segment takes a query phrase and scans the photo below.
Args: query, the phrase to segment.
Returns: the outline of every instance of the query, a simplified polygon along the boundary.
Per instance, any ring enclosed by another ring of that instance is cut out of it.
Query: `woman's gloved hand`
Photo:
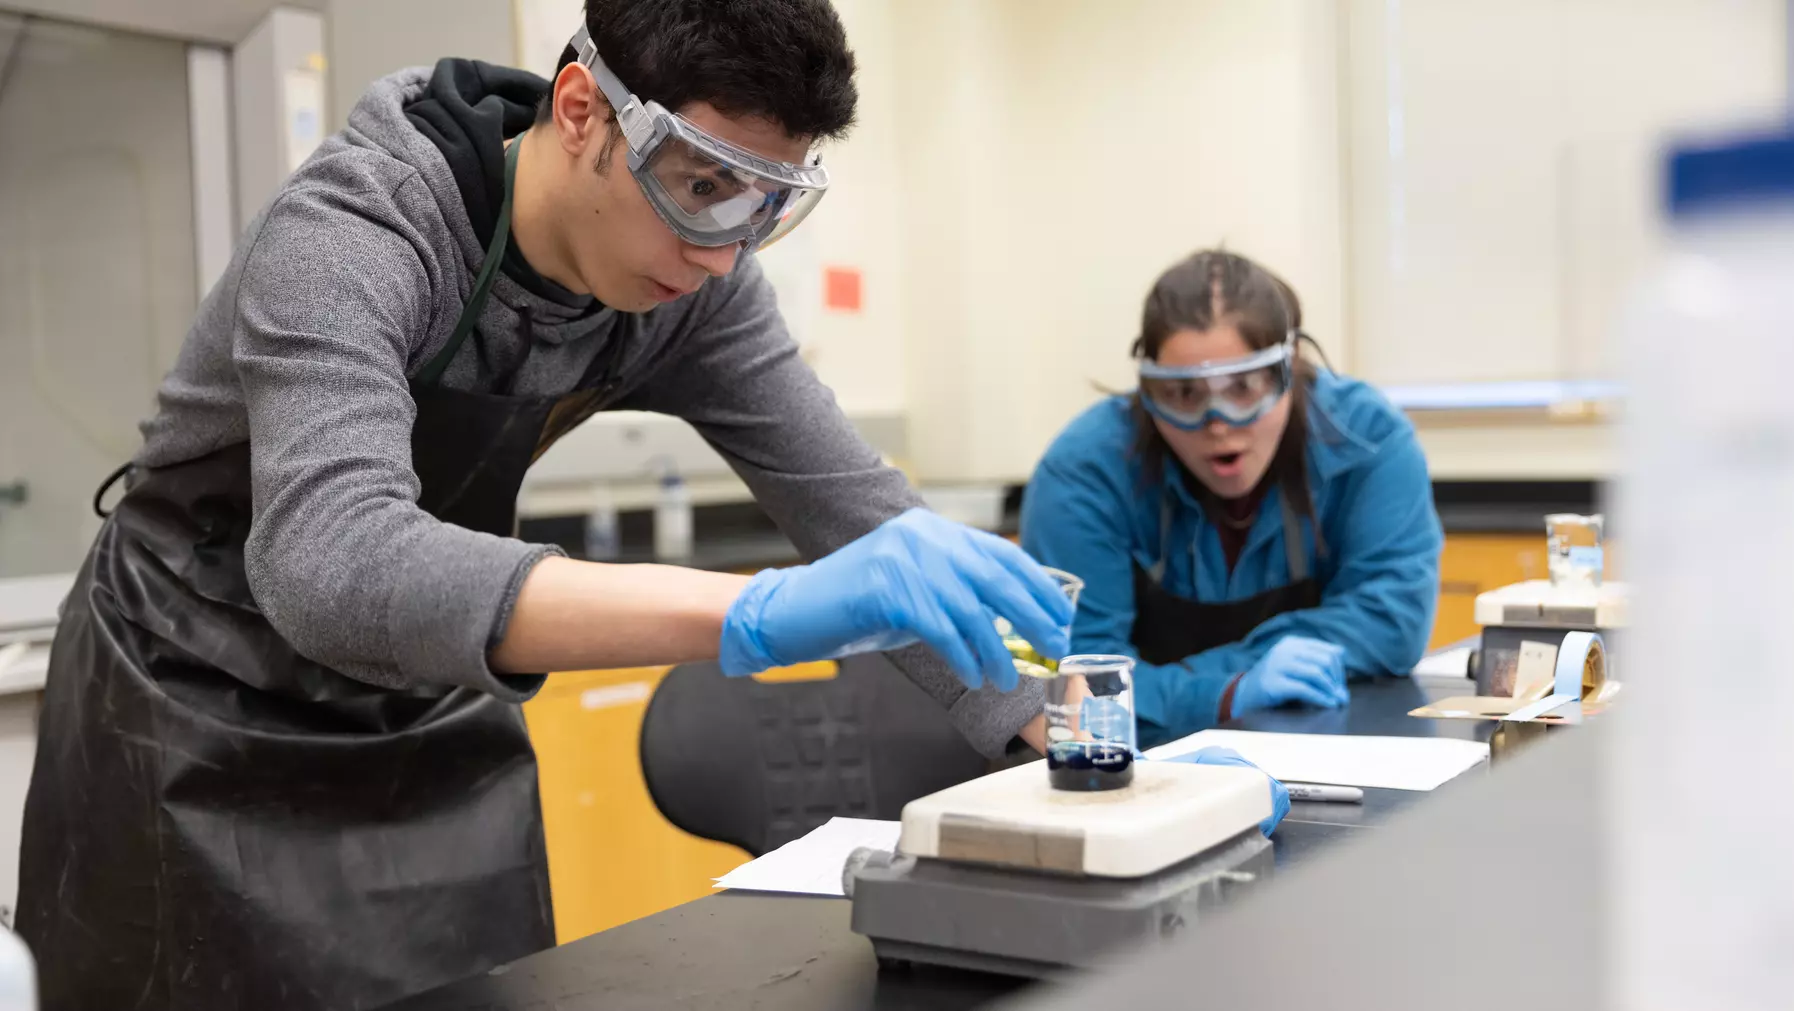
[[[1166,760],[1193,764],[1224,765],[1256,769],[1258,768],[1229,747],[1208,747],[1195,752],[1177,756]],[[1290,799],[1288,791],[1284,784],[1266,774],[1272,794],[1272,814],[1260,823],[1261,832],[1268,837],[1290,809]]]
[[[738,677],[770,668],[925,643],[944,659],[971,689],[988,680],[1004,692],[1014,688],[1018,677],[1012,658],[993,624],[993,614],[1005,617],[1044,656],[1058,660],[1068,649],[1073,606],[1051,578],[1021,549],[1001,538],[964,526],[919,508],[909,510],[856,541],[809,565],[763,571],[754,577],[730,607],[724,621],[719,656],[723,673]]]
[[[1338,708],[1350,701],[1345,682],[1344,649],[1333,644],[1297,636],[1287,636],[1276,643],[1240,680],[1234,690],[1232,709],[1233,714],[1274,707],[1289,702],[1300,702],[1320,708]]]

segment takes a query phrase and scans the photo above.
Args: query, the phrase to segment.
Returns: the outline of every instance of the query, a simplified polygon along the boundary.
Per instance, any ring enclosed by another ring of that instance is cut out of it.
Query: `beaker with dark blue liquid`
[[[1047,769],[1052,788],[1071,791],[1098,791],[1122,788],[1131,783],[1137,738],[1132,679],[1134,660],[1121,655],[1079,654],[1063,657],[1054,676],[1046,679],[1046,705]]]

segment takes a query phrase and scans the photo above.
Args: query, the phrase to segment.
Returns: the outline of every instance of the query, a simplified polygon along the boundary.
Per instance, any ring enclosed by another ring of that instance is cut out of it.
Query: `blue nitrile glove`
[[[764,571],[754,576],[726,613],[720,644],[720,666],[725,675],[742,676],[775,667],[925,643],[941,656],[970,688],[979,688],[986,678],[1003,691],[1014,689],[1018,675],[991,617],[1001,614],[1043,655],[1056,660],[1068,651],[1072,604],[1052,580],[1023,550],[1011,543],[917,507],[885,523],[869,534],[810,565]]]
[[[1294,701],[1322,708],[1337,708],[1349,702],[1349,693],[1345,685],[1344,649],[1334,644],[1297,636],[1286,636],[1275,644],[1239,681],[1234,692],[1231,711],[1235,714],[1269,708]]]
[[[1224,765],[1256,769],[1258,768],[1229,747],[1208,747],[1195,752],[1177,756],[1166,760],[1193,764]],[[1271,815],[1260,823],[1261,832],[1268,837],[1291,808],[1288,789],[1278,780],[1266,774],[1271,787],[1273,810]]]

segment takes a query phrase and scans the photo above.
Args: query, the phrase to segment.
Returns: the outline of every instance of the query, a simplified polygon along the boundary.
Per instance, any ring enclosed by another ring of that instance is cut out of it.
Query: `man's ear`
[[[568,154],[579,159],[595,145],[609,145],[611,132],[609,125],[614,119],[614,113],[588,69],[576,61],[561,69],[553,85],[553,118],[561,145]]]

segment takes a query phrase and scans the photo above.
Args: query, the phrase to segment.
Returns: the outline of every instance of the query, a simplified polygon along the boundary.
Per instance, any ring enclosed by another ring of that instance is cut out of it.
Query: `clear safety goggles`
[[[1188,366],[1165,366],[1149,360],[1141,360],[1139,375],[1140,401],[1149,414],[1181,430],[1199,430],[1217,419],[1237,428],[1257,422],[1291,387],[1295,352],[1294,334],[1280,344],[1243,357]]]
[[[581,27],[571,41],[579,62],[588,69],[615,112],[628,149],[628,168],[659,216],[681,239],[696,245],[714,247],[739,244],[748,250],[768,246],[794,229],[822,198],[830,179],[816,155],[803,165],[770,160],[713,136],[654,101],[641,102],[604,64],[586,28]]]

